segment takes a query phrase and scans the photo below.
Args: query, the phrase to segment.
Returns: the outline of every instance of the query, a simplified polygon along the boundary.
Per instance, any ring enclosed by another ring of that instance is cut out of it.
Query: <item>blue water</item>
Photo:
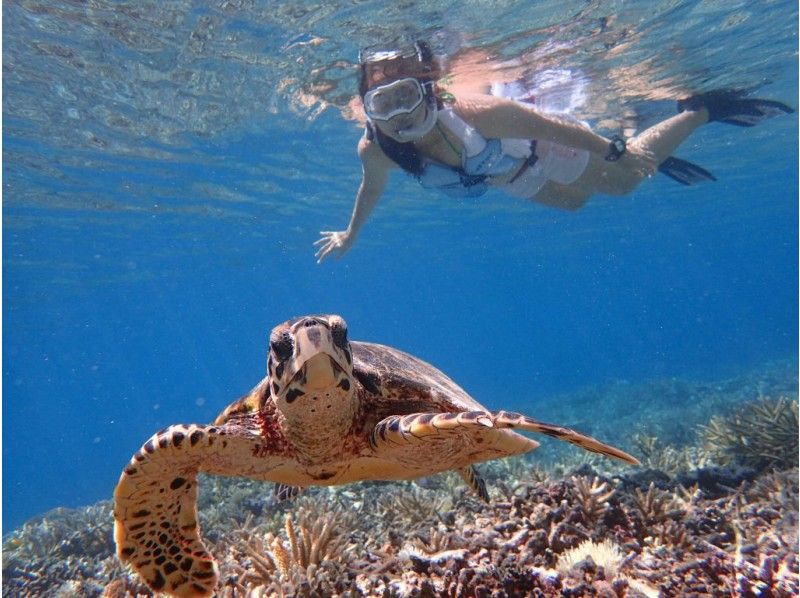
[[[596,197],[580,212],[566,213],[492,193],[469,202],[441,198],[398,173],[350,254],[317,266],[312,245],[320,231],[345,228],[361,173],[354,149],[361,132],[337,110],[356,90],[351,65],[360,46],[395,37],[429,36],[446,49],[483,48],[500,60],[533,53],[545,64],[580,68],[592,80],[593,101],[583,116],[609,131],[633,110],[653,122],[674,113],[673,99],[686,90],[726,86],[759,87],[758,93],[797,106],[797,5],[792,2],[674,2],[471,3],[429,2],[384,8],[382,3],[293,3],[267,9],[184,3],[3,4],[3,531],[55,506],[79,506],[110,497],[125,462],[153,432],[170,423],[206,422],[264,376],[268,329],[289,317],[315,312],[338,312],[348,320],[351,338],[391,344],[436,364],[487,406],[516,408],[532,414],[555,394],[616,380],[642,381],[671,376],[710,380],[737,374],[775,359],[796,359],[798,338],[798,115],[776,118],[748,131],[715,123],[701,129],[676,153],[713,171],[720,181],[686,189],[659,175],[626,198]]]

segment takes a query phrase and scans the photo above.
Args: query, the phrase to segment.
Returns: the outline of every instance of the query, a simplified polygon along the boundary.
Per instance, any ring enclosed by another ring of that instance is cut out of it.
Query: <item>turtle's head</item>
[[[328,420],[352,413],[354,407],[353,395],[354,391],[352,354],[347,336],[347,326],[342,317],[335,315],[315,315],[293,319],[274,328],[270,337],[268,368],[270,380],[270,393],[278,408],[286,418],[297,423]]]

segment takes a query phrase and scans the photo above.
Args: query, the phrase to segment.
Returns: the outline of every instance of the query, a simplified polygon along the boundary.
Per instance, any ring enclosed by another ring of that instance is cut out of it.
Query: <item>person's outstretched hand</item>
[[[335,251],[339,253],[337,257],[341,257],[350,247],[352,243],[352,238],[347,231],[321,231],[322,237],[313,244],[319,248],[314,256],[317,258],[317,263],[321,263],[328,255]]]

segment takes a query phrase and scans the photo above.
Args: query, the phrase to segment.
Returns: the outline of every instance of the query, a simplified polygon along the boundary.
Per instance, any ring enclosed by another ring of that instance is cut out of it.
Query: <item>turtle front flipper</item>
[[[518,413],[502,411],[492,413],[494,425],[499,428],[514,428],[544,434],[557,439],[571,443],[585,450],[617,459],[633,465],[640,465],[639,460],[626,452],[597,440],[592,437],[583,434],[573,429],[542,422]]]
[[[401,416],[390,416],[380,421],[373,430],[370,437],[370,444],[379,453],[395,452],[411,445],[435,447],[450,444],[454,450],[459,441],[469,444],[473,462],[519,454],[536,448],[539,443],[518,434],[508,435],[507,429],[516,429],[540,433],[571,443],[586,450],[615,458],[638,466],[639,461],[627,453],[574,430],[538,421],[520,414],[509,412],[468,411],[457,413],[418,413]]]
[[[493,424],[499,428],[515,428],[546,435],[580,447],[585,450],[623,461],[632,465],[641,465],[638,459],[622,450],[572,429],[545,423],[536,420],[531,417],[510,411],[496,411],[492,413]]]
[[[237,475],[268,480],[270,470],[286,462],[285,458],[265,448],[263,438],[257,434],[224,426],[174,425],[151,437],[133,457],[121,476],[114,494],[115,542],[120,560],[131,565],[152,590],[179,597],[207,597],[213,594],[219,575],[215,560],[202,541],[197,520],[197,473],[201,471],[226,475]]]

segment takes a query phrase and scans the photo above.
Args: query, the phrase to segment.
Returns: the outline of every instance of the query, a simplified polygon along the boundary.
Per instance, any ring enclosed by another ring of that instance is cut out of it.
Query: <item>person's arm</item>
[[[340,257],[352,246],[361,228],[378,202],[385,188],[389,173],[394,164],[383,152],[377,144],[362,137],[358,145],[358,154],[362,163],[362,180],[357,192],[353,210],[347,230],[343,231],[321,231],[322,237],[314,244],[319,247],[316,255],[318,263],[336,250]]]
[[[459,96],[454,108],[458,114],[479,131],[485,138],[514,138],[546,140],[577,149],[587,150],[604,156],[608,153],[610,140],[593,132],[579,123],[553,115],[543,114],[522,103],[498,97],[486,95]]]

